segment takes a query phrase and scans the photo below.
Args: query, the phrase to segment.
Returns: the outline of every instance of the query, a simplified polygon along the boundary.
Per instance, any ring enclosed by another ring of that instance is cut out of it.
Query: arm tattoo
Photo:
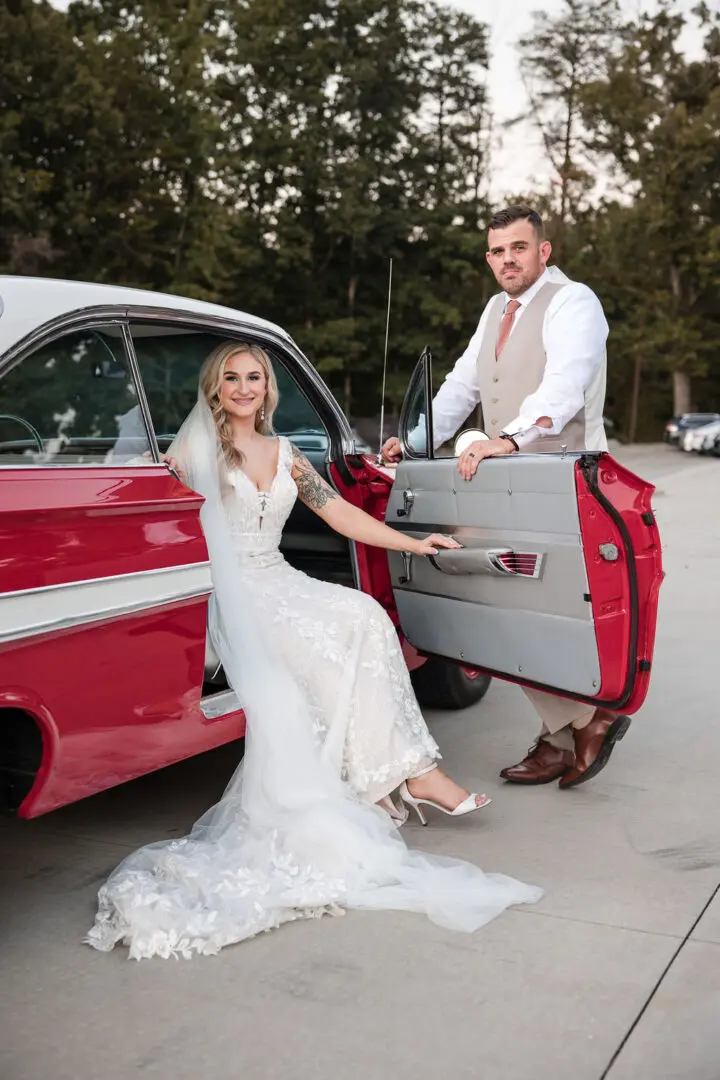
[[[292,444],[293,462],[293,477],[296,483],[301,501],[314,510],[319,510],[325,507],[328,502],[338,497],[336,493],[317,472],[308,460],[296,447]]]

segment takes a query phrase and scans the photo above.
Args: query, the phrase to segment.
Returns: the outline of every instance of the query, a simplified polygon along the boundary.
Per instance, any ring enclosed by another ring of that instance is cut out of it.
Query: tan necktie
[[[510,300],[502,317],[495,350],[496,361],[499,358],[509,336],[513,325],[516,312],[521,305],[520,301],[516,300]]]

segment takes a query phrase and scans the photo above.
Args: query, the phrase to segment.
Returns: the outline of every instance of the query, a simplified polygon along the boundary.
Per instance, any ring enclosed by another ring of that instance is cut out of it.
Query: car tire
[[[491,677],[483,674],[469,675],[466,670],[456,664],[436,658],[430,658],[423,665],[412,672],[411,678],[419,702],[422,707],[449,710],[461,710],[478,703],[485,695],[491,682]]]

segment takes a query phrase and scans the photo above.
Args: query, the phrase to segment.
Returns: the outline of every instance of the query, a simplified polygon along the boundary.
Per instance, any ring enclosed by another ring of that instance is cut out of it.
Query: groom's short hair
[[[503,229],[520,220],[528,220],[533,227],[539,240],[545,239],[544,222],[538,213],[530,207],[524,204],[515,204],[500,210],[494,213],[488,225],[488,231],[493,230]]]

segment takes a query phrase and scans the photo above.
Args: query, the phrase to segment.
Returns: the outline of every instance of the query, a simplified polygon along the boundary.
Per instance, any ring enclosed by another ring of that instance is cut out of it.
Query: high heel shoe
[[[378,801],[377,805],[383,809],[391,819],[396,828],[400,828],[407,822],[409,815],[408,807],[403,802],[399,807],[389,795]]]
[[[478,804],[475,800],[479,797],[473,793],[452,810],[450,810],[431,800],[412,796],[404,780],[399,789],[399,794],[403,803],[415,810],[423,826],[427,825],[427,819],[422,809],[422,805],[430,806],[446,815],[456,817],[464,816],[488,805],[492,800],[488,797],[482,795],[482,801]]]

